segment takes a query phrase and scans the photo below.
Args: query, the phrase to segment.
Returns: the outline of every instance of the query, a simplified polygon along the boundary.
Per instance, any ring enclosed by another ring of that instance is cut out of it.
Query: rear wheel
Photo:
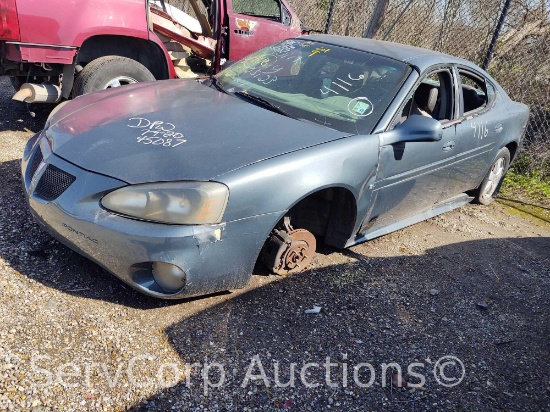
[[[503,148],[498,153],[492,165],[480,186],[476,190],[474,193],[474,201],[479,204],[488,205],[494,202],[495,198],[499,191],[510,163],[510,153],[507,148]]]
[[[95,59],[85,66],[81,71],[76,78],[73,90],[73,95],[76,96],[82,95],[105,89],[141,82],[155,81],[156,79],[146,67],[137,61],[128,58],[117,56],[106,56]]]

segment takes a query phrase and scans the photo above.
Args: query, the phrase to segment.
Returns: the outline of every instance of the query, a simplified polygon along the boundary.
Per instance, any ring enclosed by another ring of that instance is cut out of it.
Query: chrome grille
[[[52,165],[48,165],[40,179],[34,193],[45,200],[50,201],[54,200],[60,196],[76,179],[74,176]]]

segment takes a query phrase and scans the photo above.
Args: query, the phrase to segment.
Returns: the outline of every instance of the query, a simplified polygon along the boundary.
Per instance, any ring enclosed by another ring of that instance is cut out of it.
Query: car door
[[[395,118],[393,124],[397,125],[413,114],[431,117],[439,121],[444,129],[441,141],[431,142],[410,142],[381,146],[379,152],[379,165],[373,189],[372,208],[362,225],[361,233],[365,235],[420,213],[430,208],[440,200],[449,176],[448,166],[452,161],[456,147],[456,136],[453,124],[457,115],[456,84],[455,74],[451,66],[439,66],[431,69],[423,76],[412,90],[410,99],[403,104],[399,111],[400,118]]]
[[[464,66],[456,66],[456,76],[458,81],[459,115],[456,125],[458,151],[456,160],[450,168],[449,183],[443,196],[449,197],[454,193],[466,192],[475,188],[479,185],[487,170],[488,165],[492,162],[493,150],[500,133],[503,129],[503,125],[492,115],[491,110],[496,99],[495,87],[482,74]]]
[[[301,34],[301,30],[296,23],[295,18],[287,6],[280,0],[226,0],[228,7],[227,13],[229,21],[229,59],[236,61],[256,50],[278,41]]]

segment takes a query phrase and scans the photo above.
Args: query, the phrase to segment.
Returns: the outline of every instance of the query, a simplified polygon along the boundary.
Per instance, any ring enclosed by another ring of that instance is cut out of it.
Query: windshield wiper
[[[283,115],[294,119],[295,118],[286,112],[286,111],[267,100],[258,96],[252,95],[246,92],[239,91],[234,93],[236,95],[257,105],[265,108],[269,110]]]
[[[211,84],[219,91],[225,94],[228,94],[226,90],[221,86],[221,82],[215,77],[211,77],[210,80],[211,80]]]

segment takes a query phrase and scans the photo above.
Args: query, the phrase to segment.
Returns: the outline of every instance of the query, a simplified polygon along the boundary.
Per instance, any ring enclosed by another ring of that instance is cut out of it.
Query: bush
[[[539,143],[537,144],[531,144],[523,149],[518,155],[511,167],[511,171],[516,174],[523,175],[527,178],[532,178],[534,177],[542,182],[550,183],[550,144],[546,143]]]

